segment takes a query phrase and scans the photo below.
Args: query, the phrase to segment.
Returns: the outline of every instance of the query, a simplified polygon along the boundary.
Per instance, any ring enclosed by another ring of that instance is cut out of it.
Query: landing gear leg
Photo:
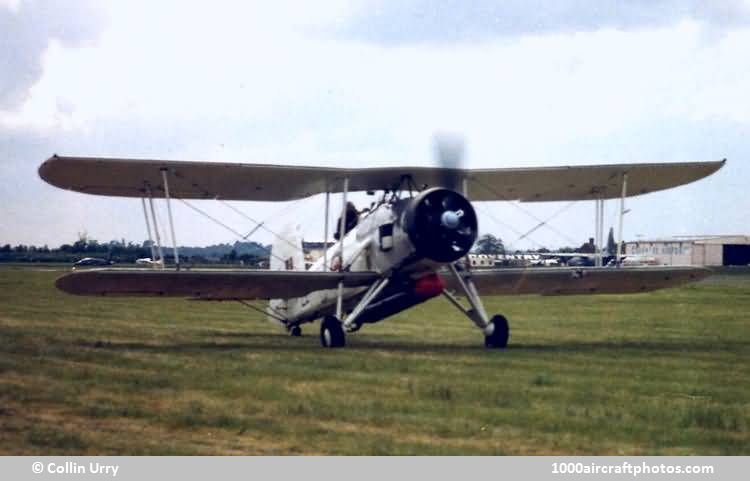
[[[342,294],[343,284],[339,283],[339,288],[336,311],[337,315],[329,315],[324,317],[321,326],[320,337],[322,346],[328,348],[336,348],[345,346],[345,332],[355,332],[360,329],[361,325],[358,321],[359,316],[382,291],[389,283],[389,278],[385,276],[376,280],[370,287],[355,307],[346,318],[344,322],[340,321],[343,315],[343,296]]]
[[[345,346],[345,333],[341,322],[337,317],[330,315],[324,317],[321,326],[320,332],[321,346],[328,348],[339,348]]]
[[[442,292],[448,300],[474,322],[477,327],[482,330],[485,336],[485,347],[490,348],[503,348],[507,347],[509,336],[509,327],[507,319],[501,315],[496,315],[489,319],[479,296],[476,288],[468,272],[459,272],[455,265],[451,264],[449,267],[457,282],[467,299],[471,307],[467,309],[461,303],[453,294],[446,290]]]
[[[296,326],[292,326],[289,330],[290,336],[295,337],[300,337],[302,334],[301,327],[298,325],[294,325]]]

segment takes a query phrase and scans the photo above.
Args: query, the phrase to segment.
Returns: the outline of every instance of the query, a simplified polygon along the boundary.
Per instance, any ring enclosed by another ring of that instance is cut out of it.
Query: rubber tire
[[[326,348],[340,348],[345,346],[345,335],[342,323],[334,316],[326,316],[321,323],[320,335],[321,345]]]
[[[302,334],[301,327],[299,326],[294,326],[289,330],[290,336],[295,337],[300,337]]]
[[[510,333],[509,323],[505,317],[501,315],[494,315],[490,322],[495,326],[492,334],[488,336],[485,336],[485,347],[491,349],[503,349],[507,347]]]

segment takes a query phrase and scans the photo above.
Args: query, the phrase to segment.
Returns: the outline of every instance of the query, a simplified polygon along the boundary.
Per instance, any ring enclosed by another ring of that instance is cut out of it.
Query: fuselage
[[[446,263],[430,259],[421,252],[409,232],[408,223],[409,210],[416,201],[413,197],[378,204],[373,210],[360,214],[357,225],[345,235],[343,241],[338,242],[327,249],[326,253],[314,262],[308,270],[315,271],[369,271],[391,276],[391,282],[368,307],[361,315],[362,322],[375,322],[442,293],[442,282],[436,272]],[[310,293],[304,297],[285,300],[285,317],[293,323],[304,323],[334,312],[337,306],[338,289],[330,289]],[[344,310],[351,310],[367,291],[365,287],[343,289],[342,302]]]

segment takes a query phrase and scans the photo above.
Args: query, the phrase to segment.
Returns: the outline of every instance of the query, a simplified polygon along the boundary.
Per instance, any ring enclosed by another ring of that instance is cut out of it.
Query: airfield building
[[[750,265],[750,236],[735,235],[729,236],[723,235],[721,236],[702,236],[680,237],[665,239],[642,240],[627,242],[625,248],[626,255],[655,258],[657,264],[664,265],[720,266],[745,266]]]

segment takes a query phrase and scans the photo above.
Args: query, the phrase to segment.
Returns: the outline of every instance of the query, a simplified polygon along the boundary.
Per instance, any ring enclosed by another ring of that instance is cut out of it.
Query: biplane
[[[166,201],[174,253],[172,265],[164,265],[164,255],[154,252],[154,268],[106,268],[68,273],[56,281],[57,288],[74,295],[179,297],[198,300],[237,301],[253,307],[249,301],[269,301],[266,309],[255,307],[296,337],[302,334],[301,326],[320,319],[320,342],[326,348],[345,347],[347,335],[433,298],[442,295],[481,330],[486,348],[506,348],[510,333],[508,320],[501,314],[489,315],[482,302],[481,295],[568,295],[645,292],[679,285],[706,277],[710,271],[697,267],[555,267],[472,270],[464,260],[477,239],[478,219],[472,202],[495,201],[535,202],[589,200],[597,203],[597,238],[602,239],[603,217],[600,205],[606,199],[620,199],[623,213],[625,197],[641,195],[689,183],[715,173],[726,161],[600,165],[532,168],[467,169],[446,163],[436,167],[329,168],[322,167],[59,156],[55,154],[39,167],[39,176],[54,186],[87,194],[140,198],[150,239],[152,222],[159,252],[161,248],[153,199]],[[286,201],[325,193],[325,247],[322,256],[306,268],[300,239],[291,234],[272,245],[269,269],[192,269],[181,267],[169,200]],[[329,243],[329,214],[331,194],[341,194],[341,210],[334,237],[337,241]],[[348,193],[366,191],[378,196],[369,209],[358,211],[347,200]]]

